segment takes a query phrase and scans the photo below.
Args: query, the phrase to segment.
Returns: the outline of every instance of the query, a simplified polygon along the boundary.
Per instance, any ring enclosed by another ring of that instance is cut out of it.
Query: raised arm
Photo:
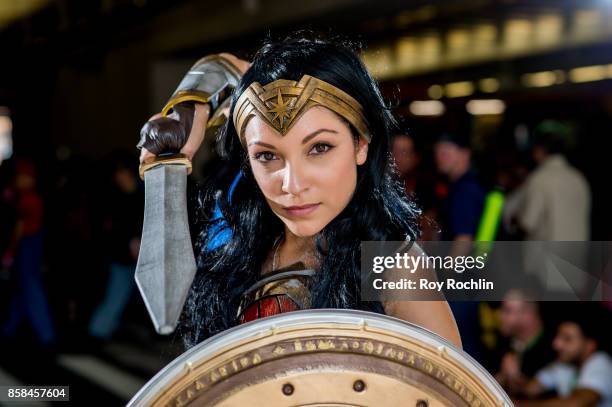
[[[247,65],[231,55],[223,54],[206,56],[200,60],[189,70],[160,114],[154,116],[143,126],[138,146],[141,150],[139,173],[145,182],[145,208],[143,229],[135,276],[135,280],[158,333],[167,334],[173,332],[177,324],[197,269],[191,238],[187,210],[187,176],[192,170],[191,160],[203,141],[207,127],[216,127],[226,120],[230,94],[239,82],[242,72],[238,65]]]

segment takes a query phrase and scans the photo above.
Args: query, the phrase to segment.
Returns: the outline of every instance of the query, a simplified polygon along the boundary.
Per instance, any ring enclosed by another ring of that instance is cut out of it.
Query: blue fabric
[[[220,247],[228,241],[232,236],[232,232],[222,214],[218,200],[215,204],[215,207],[213,211],[213,220],[217,220],[219,221],[211,226],[208,232],[211,236],[206,247],[206,251],[211,251]],[[234,179],[228,191],[228,202],[231,203],[233,193],[243,174],[241,170]]]
[[[15,259],[14,269],[17,277],[17,286],[15,294],[11,300],[8,317],[2,329],[2,334],[7,337],[13,337],[24,319],[29,323],[40,343],[44,345],[48,345],[55,341],[55,332],[49,307],[43,285],[41,268],[42,266],[43,236],[41,232],[31,236],[23,237],[19,243]]]
[[[134,278],[135,267],[112,262],[110,266],[110,273],[105,296],[103,300],[96,309],[90,321],[89,328],[89,334],[93,337],[106,340],[109,339],[119,326],[124,309],[126,308],[136,286]]]
[[[452,240],[458,235],[466,234],[475,236],[482,212],[485,198],[485,192],[478,182],[475,175],[472,171],[469,171],[450,185],[448,201],[448,221],[447,240]]]
[[[482,361],[482,345],[480,340],[481,328],[479,318],[479,302],[473,301],[449,301],[449,305],[457,323],[460,334],[463,347],[463,350],[469,354],[477,360]]]
[[[450,184],[448,198],[444,207],[446,211],[446,225],[443,236],[444,240],[452,240],[459,235],[470,235],[475,237],[484,206],[485,192],[479,183],[473,171],[468,171],[461,177]],[[482,360],[482,347],[480,339],[479,303],[475,301],[449,301],[449,305],[457,323],[463,345],[463,350],[478,360]]]

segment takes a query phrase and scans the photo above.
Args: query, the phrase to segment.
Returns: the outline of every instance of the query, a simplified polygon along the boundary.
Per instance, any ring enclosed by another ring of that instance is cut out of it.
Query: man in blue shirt
[[[439,137],[435,147],[435,160],[439,172],[447,177],[449,181],[448,194],[441,209],[442,237],[444,241],[453,241],[449,255],[454,256],[464,256],[470,254],[471,248],[470,242],[474,240],[482,212],[485,195],[485,191],[479,183],[471,166],[471,154],[468,138],[460,134],[444,133]],[[449,303],[457,321],[462,339],[464,350],[478,360],[481,352],[480,337],[480,326],[478,316],[479,303],[474,301],[455,301]]]
[[[471,167],[471,153],[467,138],[455,134],[445,133],[438,140],[435,146],[435,159],[439,171],[449,179],[449,189],[447,199],[443,208],[443,239],[450,241],[465,241],[470,242],[474,239],[482,211],[485,196],[485,192]]]

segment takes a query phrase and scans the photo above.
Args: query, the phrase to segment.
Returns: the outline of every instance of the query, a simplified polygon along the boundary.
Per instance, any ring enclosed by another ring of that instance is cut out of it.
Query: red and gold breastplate
[[[267,273],[244,293],[238,312],[238,319],[240,324],[257,319],[282,313],[310,308],[310,294],[307,287],[309,278],[314,275],[315,270],[305,268],[301,262],[273,272]]]

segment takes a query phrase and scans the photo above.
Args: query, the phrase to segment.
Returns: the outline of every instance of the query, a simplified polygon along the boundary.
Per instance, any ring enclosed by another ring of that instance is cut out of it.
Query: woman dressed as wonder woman
[[[257,53],[251,65],[223,53],[221,59],[244,72],[229,100],[229,117],[215,143],[225,169],[202,186],[196,223],[198,227],[196,254],[198,270],[181,319],[181,329],[188,348],[208,337],[240,323],[283,312],[311,308],[337,308],[366,310],[390,315],[422,326],[461,346],[454,319],[445,301],[362,301],[360,293],[360,242],[365,241],[414,241],[418,235],[416,220],[419,211],[406,197],[390,157],[390,139],[396,122],[382,99],[378,87],[357,56],[348,46],[312,39],[296,38],[266,45]],[[191,158],[198,148],[207,124],[224,103],[197,104],[177,104],[171,117],[154,116],[142,129],[141,161],[176,147]]]

